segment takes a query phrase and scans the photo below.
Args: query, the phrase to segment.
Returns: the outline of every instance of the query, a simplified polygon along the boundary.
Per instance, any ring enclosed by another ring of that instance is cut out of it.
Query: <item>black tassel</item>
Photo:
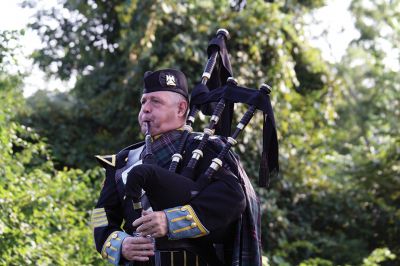
[[[263,137],[262,152],[259,169],[259,186],[262,187],[266,188],[269,184],[269,168],[267,155],[270,138],[269,134],[270,135],[268,131],[272,129],[268,127],[270,127],[273,125],[267,125],[267,122],[268,116],[265,112],[263,115]]]
[[[259,171],[259,184],[258,182],[259,187],[262,187],[267,188],[269,185],[269,177],[270,175],[268,165],[267,154],[264,150],[262,153],[262,157],[260,162]]]

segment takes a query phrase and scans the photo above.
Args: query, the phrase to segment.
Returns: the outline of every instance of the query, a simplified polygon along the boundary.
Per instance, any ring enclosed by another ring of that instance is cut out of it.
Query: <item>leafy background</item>
[[[400,77],[387,63],[388,56],[399,61],[400,25],[400,0],[352,0],[350,7],[359,35],[349,46],[341,62],[333,64],[323,61],[319,50],[311,47],[305,29],[313,11],[325,5],[325,1],[278,0],[274,1],[172,1],[62,0],[58,6],[38,11],[28,27],[39,33],[44,45],[32,54],[35,63],[50,76],[67,80],[74,74],[78,81],[69,92],[40,90],[27,99],[21,96],[25,73],[10,73],[5,66],[16,63],[15,56],[20,48],[16,45],[23,32],[0,31],[0,222],[0,265],[105,265],[95,251],[89,221],[90,212],[99,194],[104,172],[96,165],[93,155],[115,153],[121,148],[141,139],[137,122],[143,72],[171,66],[187,73],[191,87],[199,81],[206,59],[206,44],[220,27],[228,28],[232,37],[228,43],[234,74],[241,85],[256,88],[265,81],[273,87],[272,97],[279,135],[281,172],[279,178],[272,180],[269,190],[257,189],[262,205],[262,219],[264,264],[276,265],[400,265],[400,152],[399,121]],[[259,156],[261,117],[256,115],[237,150],[250,176],[257,176],[257,160]],[[23,1],[25,8],[36,7],[37,0]],[[236,111],[239,115],[246,107],[238,106]]]

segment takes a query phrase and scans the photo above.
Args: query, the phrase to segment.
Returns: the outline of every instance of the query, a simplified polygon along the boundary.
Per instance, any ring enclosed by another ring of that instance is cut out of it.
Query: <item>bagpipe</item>
[[[186,204],[218,177],[217,173],[223,165],[231,148],[237,144],[238,137],[252,118],[257,109],[263,112],[263,147],[260,164],[259,175],[259,187],[266,187],[270,178],[276,175],[279,169],[278,158],[278,145],[275,121],[270,99],[271,88],[266,84],[262,84],[258,90],[239,86],[232,74],[232,70],[226,45],[226,41],[230,38],[228,30],[219,29],[216,35],[209,43],[207,51],[208,59],[199,84],[194,87],[191,94],[190,109],[177,149],[176,153],[172,155],[170,166],[168,170],[160,167],[155,164],[151,148],[152,140],[150,133],[150,124],[147,124],[147,130],[145,138],[145,152],[142,160],[143,164],[133,167],[127,177],[125,188],[127,200],[132,200],[132,206],[137,213],[142,211],[141,201],[142,190],[145,191],[153,210],[161,210]],[[193,130],[192,126],[199,111],[210,117],[209,125],[204,129],[202,138],[187,164],[180,173],[176,173],[178,166],[183,160],[183,153],[187,139]],[[196,167],[203,156],[204,149],[210,138],[215,134],[223,137],[227,140],[217,156],[211,160],[211,163],[205,172],[194,178]],[[232,135],[231,131],[234,103],[242,103],[248,105],[248,109],[240,120]],[[179,186],[174,186],[170,184],[179,184]]]

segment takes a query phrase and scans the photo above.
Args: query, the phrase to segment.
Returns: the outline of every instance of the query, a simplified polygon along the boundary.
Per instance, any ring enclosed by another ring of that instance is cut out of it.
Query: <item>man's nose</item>
[[[141,107],[142,111],[145,113],[149,113],[151,111],[151,107],[149,103],[145,102],[147,103],[143,103]]]

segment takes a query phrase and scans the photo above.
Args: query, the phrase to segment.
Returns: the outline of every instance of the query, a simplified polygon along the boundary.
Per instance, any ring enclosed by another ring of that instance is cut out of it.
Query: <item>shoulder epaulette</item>
[[[119,168],[126,162],[129,151],[129,150],[137,148],[143,145],[144,141],[138,143],[130,145],[131,146],[126,147],[116,154],[110,155],[96,155],[95,157],[102,167],[106,168],[108,167]]]
[[[116,165],[116,156],[115,154],[113,155],[96,155],[95,157],[100,164],[105,168],[107,168],[109,166],[115,167]]]

